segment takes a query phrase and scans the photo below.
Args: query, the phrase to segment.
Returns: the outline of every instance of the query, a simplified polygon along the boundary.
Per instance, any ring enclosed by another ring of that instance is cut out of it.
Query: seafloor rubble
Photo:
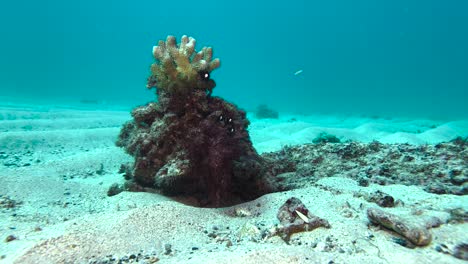
[[[262,155],[263,158],[285,163],[292,169],[288,172],[274,176],[275,186],[281,190],[288,190],[298,188],[312,184],[321,178],[335,176],[348,177],[358,181],[361,186],[366,186],[370,183],[375,183],[381,185],[398,184],[422,186],[427,192],[439,194],[447,194],[464,195],[468,194],[468,143],[466,138],[457,138],[449,142],[432,145],[383,144],[376,141],[369,143],[350,142],[346,143],[329,143],[309,144],[286,147],[279,151]]]

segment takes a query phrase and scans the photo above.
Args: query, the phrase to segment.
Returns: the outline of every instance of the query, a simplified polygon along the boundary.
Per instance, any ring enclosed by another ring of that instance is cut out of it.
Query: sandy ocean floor
[[[453,221],[453,210],[461,211],[464,218],[468,207],[468,196],[440,195],[424,192],[421,187],[398,185],[381,186],[373,184],[363,187],[353,180],[335,175],[300,189],[265,195],[253,201],[227,208],[197,208],[185,205],[158,194],[125,192],[109,197],[106,192],[113,183],[123,183],[124,179],[119,172],[120,165],[133,160],[114,144],[121,125],[131,118],[127,110],[91,110],[84,107],[67,107],[5,104],[0,106],[0,263],[119,263],[116,261],[149,263],[467,263],[453,256],[456,245],[468,242],[468,225],[465,218],[460,221]],[[344,116],[284,116],[277,120],[256,120],[251,115],[251,135],[254,145],[260,153],[280,150],[284,146],[310,143],[321,131],[336,135],[341,141],[352,140],[367,142],[377,140],[384,143],[434,144],[451,140],[456,136],[468,136],[468,120],[444,121],[392,119]],[[414,224],[425,225],[429,222],[440,221],[440,226],[431,228],[432,242],[426,247],[406,248],[395,233],[370,225],[366,209],[379,207],[363,197],[378,190],[387,193],[399,201],[395,208],[380,208],[399,216]],[[279,223],[276,215],[281,205],[290,197],[298,197],[313,214],[329,221],[331,228],[318,228],[311,231],[294,234],[288,244],[279,237],[265,235]]]

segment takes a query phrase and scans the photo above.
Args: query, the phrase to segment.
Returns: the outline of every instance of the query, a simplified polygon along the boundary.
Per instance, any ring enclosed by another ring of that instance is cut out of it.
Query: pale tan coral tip
[[[176,46],[176,38],[173,36],[169,35],[166,40],[166,44],[169,46],[174,47]]]

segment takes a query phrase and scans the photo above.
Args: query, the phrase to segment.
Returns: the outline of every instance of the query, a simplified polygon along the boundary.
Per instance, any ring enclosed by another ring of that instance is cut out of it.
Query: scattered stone
[[[93,176],[95,172],[96,171],[94,171],[90,168],[89,168],[85,170],[84,173],[84,178],[86,178],[88,176]]]
[[[468,222],[468,212],[466,211],[462,208],[457,208],[449,210],[450,215],[449,222],[456,223],[464,223]]]
[[[172,245],[170,244],[165,244],[164,247],[164,254],[166,255],[170,255],[172,252]]]
[[[352,211],[348,208],[345,208],[345,210],[344,208],[342,212],[341,210],[341,215],[346,218],[352,218],[354,215]]]
[[[393,241],[397,244],[398,244],[404,247],[411,248],[411,249],[415,248],[415,245],[410,242],[407,240],[403,238],[399,237],[393,237]]]
[[[302,202],[297,198],[291,197],[281,206],[277,214],[277,218],[280,220],[281,226],[277,228],[276,232],[285,242],[289,243],[291,235],[295,233],[307,231],[311,231],[316,228],[321,227],[330,228],[328,221],[311,214]]]
[[[430,219],[426,220],[426,222],[425,226],[427,229],[439,227],[445,222],[440,219],[441,218],[435,217],[431,217]]]
[[[468,145],[468,137],[462,138],[464,137],[459,136],[454,139],[449,142],[451,142],[455,144],[463,147],[464,146]]]
[[[98,169],[97,169],[95,173],[98,175],[103,175],[105,173],[104,168],[104,167],[103,163],[101,163]]]
[[[118,173],[122,173],[125,175],[123,175],[125,180],[129,180],[133,178],[133,172],[132,174],[133,166],[131,163],[127,163],[125,164],[121,164],[120,168],[119,169]]]
[[[126,181],[123,186],[123,188],[125,191],[140,192],[144,191],[145,189],[145,188],[136,183],[132,181]]]
[[[386,212],[376,208],[369,208],[367,211],[368,218],[371,222],[375,224],[380,225],[388,229],[392,230],[401,235],[417,246],[425,246],[429,244],[432,240],[432,236],[430,232],[424,227],[420,227],[414,226],[409,223],[403,219],[395,215]]]
[[[395,199],[391,196],[379,190],[369,195],[366,200],[370,202],[374,202],[375,203],[381,207],[394,207],[395,205]]]
[[[11,162],[7,162],[2,164],[6,167],[19,167],[20,165],[16,163]]]
[[[13,209],[17,207],[19,205],[23,203],[21,202],[19,202],[10,198],[11,197],[7,196],[0,195],[0,208],[7,209]]]
[[[87,262],[90,264],[113,264],[134,263],[151,264],[156,263],[160,260],[155,252],[143,254],[143,250],[139,250],[141,251],[138,253],[131,253],[120,257],[114,256],[111,254],[106,256],[102,258],[97,259],[93,257],[92,259]]]
[[[425,191],[436,194],[447,194],[447,191],[445,186],[441,184],[437,183],[432,183],[423,189],[425,190]]]
[[[438,252],[451,255],[453,254],[451,250],[444,244],[440,244],[436,246],[435,249]]]
[[[224,241],[226,242],[225,246],[227,247],[231,247],[233,245],[232,241],[228,239],[229,240]]]
[[[109,197],[114,196],[124,191],[124,187],[116,183],[115,183],[113,184],[112,184],[108,190],[107,194]]]
[[[235,208],[234,209],[234,216],[239,217],[248,217],[252,215],[251,211],[247,208],[243,207],[237,207]]]
[[[6,237],[5,242],[8,242],[6,243],[13,241],[13,240],[17,240],[18,238],[17,237],[13,235],[10,235]]]
[[[337,152],[337,154],[342,157],[340,158],[347,159],[354,159],[359,158],[367,154],[367,149],[361,144],[355,142],[351,142],[351,143],[343,145]]]
[[[339,243],[339,238],[334,237],[333,235],[330,235],[326,237],[324,241],[323,240],[317,239],[310,244],[311,248],[315,251],[322,252],[334,252],[342,254],[347,252],[350,254],[358,253],[361,250],[356,247],[355,242],[353,242],[353,244],[350,248],[349,245],[344,245]],[[305,244],[308,245],[307,241]]]
[[[358,181],[358,185],[362,187],[368,187],[369,185],[369,180],[365,178],[361,177],[363,178],[359,178]]]
[[[368,149],[372,151],[373,152],[379,152],[383,146],[383,144],[375,140],[373,141],[368,145]]]
[[[237,233],[238,239],[238,241],[245,239],[247,240],[256,242],[260,240],[262,236],[262,233],[259,228],[255,225],[251,223],[247,223],[243,225]]]
[[[127,168],[126,164],[121,164],[118,172],[119,174],[124,173],[126,172]]]
[[[455,247],[453,251],[453,256],[460,259],[467,260],[468,260],[468,244],[466,243],[462,243],[455,246]]]
[[[318,136],[313,139],[312,142],[316,144],[322,143],[340,143],[340,139],[338,138],[334,135],[329,134],[325,132],[321,132]]]
[[[415,160],[415,159],[414,157],[409,155],[405,155],[404,157],[403,155],[402,161],[405,162],[411,162]]]
[[[217,234],[214,232],[210,232],[206,235],[208,235],[208,237],[213,238],[217,238]]]
[[[337,247],[337,242],[338,242],[336,238],[335,239],[332,235],[325,237],[325,245],[323,249],[324,252],[334,252]]]
[[[459,186],[464,184],[468,182],[468,175],[462,174],[462,170],[460,169],[454,169],[449,172],[450,178],[451,183],[452,183]]]

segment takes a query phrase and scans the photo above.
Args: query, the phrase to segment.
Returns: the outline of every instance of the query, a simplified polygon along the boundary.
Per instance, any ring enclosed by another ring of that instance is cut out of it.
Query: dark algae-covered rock
[[[135,160],[130,179],[139,185],[158,189],[168,195],[181,195],[195,197],[203,206],[220,206],[255,198],[270,190],[263,178],[264,162],[253,147],[247,129],[249,122],[246,117],[246,113],[233,104],[218,97],[210,96],[216,83],[211,79],[210,72],[220,66],[219,59],[212,59],[212,49],[206,47],[196,54],[194,39],[183,36],[180,44],[175,44],[175,37],[169,36],[165,42],[161,41],[153,50],[156,61],[151,67],[152,73],[148,80],[148,88],[156,87],[158,101],[136,108],[132,112],[133,120],[125,124],[120,133],[117,145],[124,148]]]
[[[313,143],[340,143],[340,139],[338,138],[334,135],[329,134],[324,132],[321,132],[317,137],[312,140]]]

